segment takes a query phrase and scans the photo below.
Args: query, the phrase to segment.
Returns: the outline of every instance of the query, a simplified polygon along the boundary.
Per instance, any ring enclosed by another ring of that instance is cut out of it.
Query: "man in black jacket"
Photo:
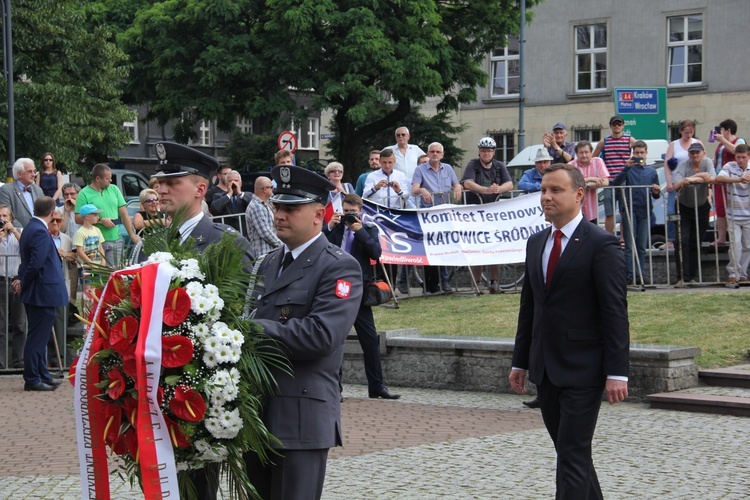
[[[382,252],[377,227],[364,225],[361,220],[361,214],[363,203],[361,197],[352,193],[346,195],[342,202],[343,214],[335,214],[324,231],[330,243],[341,247],[356,259],[362,269],[363,283],[369,282],[373,277],[373,266],[371,261],[377,262]],[[361,304],[354,325],[363,352],[366,376],[368,381],[368,394],[370,398],[398,399],[400,395],[390,393],[383,382],[378,336],[375,327],[372,307]]]

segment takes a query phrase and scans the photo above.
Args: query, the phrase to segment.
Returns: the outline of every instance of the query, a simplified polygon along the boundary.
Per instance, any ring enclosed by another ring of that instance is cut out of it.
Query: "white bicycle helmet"
[[[478,148],[496,148],[496,143],[494,139],[490,137],[483,137],[478,143]]]

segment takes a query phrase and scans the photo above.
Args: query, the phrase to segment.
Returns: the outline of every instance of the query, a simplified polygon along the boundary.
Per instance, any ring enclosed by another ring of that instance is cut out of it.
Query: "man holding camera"
[[[225,176],[225,184],[228,191],[215,194],[210,206],[210,210],[214,217],[225,217],[219,221],[233,228],[238,231],[240,231],[239,217],[230,217],[236,214],[245,214],[246,209],[252,200],[252,195],[242,191],[242,182],[240,173],[235,170],[230,170]]]
[[[632,156],[627,162],[624,169],[617,176],[613,182],[614,186],[632,186],[624,191],[620,199],[621,217],[621,230],[625,243],[625,256],[627,263],[627,276],[628,284],[642,283],[643,271],[645,264],[645,254],[650,226],[650,217],[652,205],[648,199],[649,189],[652,199],[660,198],[660,187],[657,172],[651,167],[646,166],[647,144],[640,140],[634,143]],[[633,268],[633,245],[635,245],[640,266],[636,275]]]
[[[329,242],[342,248],[356,259],[362,270],[363,283],[367,283],[374,277],[372,261],[378,261],[382,251],[379,241],[379,234],[376,226],[363,224],[361,218],[363,202],[358,195],[352,193],[346,195],[342,202],[343,214],[339,213],[335,214],[324,230]],[[378,337],[375,326],[372,308],[361,303],[354,326],[358,339],[363,351],[365,371],[368,382],[368,394],[370,398],[398,399],[401,395],[390,393],[384,385],[383,380]]]
[[[379,158],[380,169],[374,171],[369,174],[365,182],[365,186],[363,192],[363,197],[381,205],[391,208],[401,209],[404,203],[409,197],[409,188],[405,173],[394,169],[396,158],[392,149],[385,149],[381,151]]]

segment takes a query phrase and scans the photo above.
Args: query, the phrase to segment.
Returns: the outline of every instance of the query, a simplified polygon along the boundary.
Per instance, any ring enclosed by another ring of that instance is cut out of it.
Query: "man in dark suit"
[[[541,185],[541,207],[553,227],[535,234],[528,240],[525,271],[510,382],[512,389],[521,395],[526,392],[524,385],[527,370],[531,381],[537,385],[543,419],[557,451],[557,499],[603,498],[591,457],[591,445],[603,392],[612,405],[627,398],[627,379],[629,371],[629,329],[626,298],[626,265],[618,239],[582,218],[581,209],[585,188],[583,176],[577,168],[569,165],[556,164],[545,169]]]
[[[277,341],[291,363],[291,373],[272,368],[278,389],[266,397],[262,418],[270,432],[280,440],[279,456],[272,455],[269,463],[264,463],[252,452],[246,453],[247,473],[261,498],[290,500],[321,498],[329,447],[342,445],[340,408],[339,371],[343,357],[344,343],[358,312],[362,294],[362,272],[357,261],[338,246],[331,244],[321,233],[328,194],[335,187],[328,180],[313,172],[294,166],[277,166],[271,171],[277,187],[271,201],[275,209],[275,223],[278,236],[284,245],[270,252],[258,268],[259,279],[252,296],[256,308],[254,317],[270,338]]]
[[[21,227],[25,228],[34,214],[34,202],[44,195],[42,189],[34,183],[37,172],[35,165],[32,159],[28,158],[20,158],[13,164],[13,175],[15,180],[0,187],[0,204],[9,206],[14,216],[14,222],[16,227]]]
[[[240,231],[240,214],[244,214],[248,206],[252,200],[252,193],[242,192],[242,181],[240,173],[234,169],[225,174],[225,184],[228,188],[227,192],[217,193],[210,203],[210,210],[214,217],[221,218],[222,222],[232,227],[236,230]]]
[[[13,282],[13,286],[20,295],[21,302],[25,304],[28,329],[26,343],[24,347],[24,391],[51,391],[56,389],[59,383],[52,380],[46,365],[46,348],[56,317],[56,307],[68,305],[68,295],[62,271],[62,262],[48,229],[48,225],[54,213],[55,203],[52,198],[43,196],[34,201],[34,216],[26,225],[20,239],[20,249],[21,263],[19,267],[18,279]]]
[[[377,226],[372,225],[366,226],[361,219],[361,215],[363,203],[362,198],[351,192],[344,197],[342,203],[343,213],[334,214],[331,220],[324,230],[329,241],[335,245],[342,248],[356,259],[361,268],[363,283],[367,283],[374,277],[372,261],[377,261],[382,253]],[[364,357],[365,372],[368,382],[368,394],[370,398],[398,399],[401,395],[390,393],[383,383],[382,367],[380,357],[378,336],[375,326],[372,308],[361,303],[354,326]]]

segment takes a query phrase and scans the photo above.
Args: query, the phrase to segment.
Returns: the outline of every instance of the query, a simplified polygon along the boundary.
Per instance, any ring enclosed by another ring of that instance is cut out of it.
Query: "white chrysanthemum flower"
[[[244,343],[244,336],[237,330],[232,330],[230,334],[229,339],[231,345],[241,347]]]
[[[185,471],[189,469],[189,465],[185,462],[177,462],[176,465],[176,472]]]
[[[146,263],[169,263],[173,261],[173,257],[171,253],[167,252],[155,252],[149,256]]]
[[[212,308],[212,309],[208,311],[205,317],[207,322],[211,323],[215,322],[219,320],[221,316],[221,311]]]
[[[219,348],[226,344],[218,337],[214,336],[209,336],[204,342],[204,350],[211,353],[216,354]]]
[[[219,288],[212,284],[206,284],[204,287],[204,295],[208,297],[219,297]]]
[[[209,368],[213,368],[217,366],[218,365],[217,356],[212,352],[206,351],[203,356],[203,362],[205,366]]]
[[[219,418],[213,417],[212,418],[208,418],[204,420],[204,424],[206,428],[210,433],[216,437],[216,432],[221,432],[223,427]]]
[[[230,402],[235,400],[238,395],[238,387],[235,385],[228,385],[223,388],[223,394],[226,401]]]
[[[203,286],[200,282],[192,281],[187,283],[184,288],[191,297],[194,296],[203,295]]]
[[[203,453],[207,451],[211,448],[209,444],[204,440],[198,440],[194,442],[195,447],[199,452]]]
[[[231,379],[229,370],[222,369],[215,372],[212,376],[210,380],[211,385],[219,386],[223,386],[227,384]]]
[[[180,278],[187,281],[193,279],[205,280],[205,275],[201,271],[199,267],[197,259],[184,259],[179,262],[180,267],[179,271],[175,274]]]
[[[232,357],[232,351],[230,347],[226,344],[222,343],[216,350],[215,354],[216,358],[219,363],[225,363],[229,362]]]
[[[191,310],[197,314],[204,314],[211,309],[211,305],[205,297],[201,295],[192,298],[191,303]]]
[[[203,342],[209,337],[210,333],[209,326],[204,323],[199,323],[192,326],[191,330],[195,337]]]
[[[229,371],[229,376],[231,377],[231,381],[233,385],[238,385],[240,382],[241,378],[239,370],[236,368],[232,367]]]
[[[235,364],[239,361],[241,354],[241,347],[230,344],[228,348],[230,352],[228,362]]]
[[[211,305],[214,310],[219,312],[223,309],[225,304],[223,300],[219,297],[218,296],[214,297],[206,297],[207,300]]]
[[[217,388],[216,390],[211,392],[210,396],[211,408],[209,412],[210,416],[216,416],[220,415],[223,411],[223,406],[228,402],[222,388]]]

